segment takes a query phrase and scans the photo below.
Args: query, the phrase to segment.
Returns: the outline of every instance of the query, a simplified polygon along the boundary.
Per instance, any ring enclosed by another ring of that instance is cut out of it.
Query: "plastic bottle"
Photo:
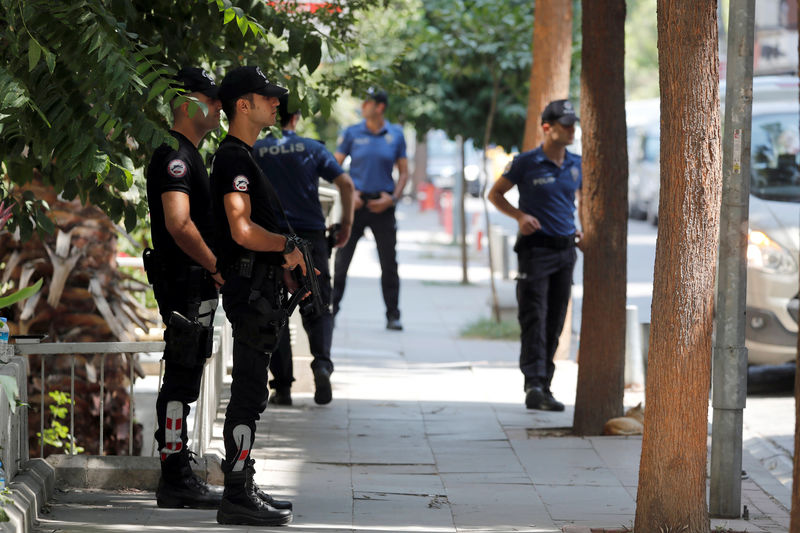
[[[6,487],[6,473],[2,463],[2,461],[0,461],[0,492],[4,491]]]
[[[7,318],[3,317],[0,317],[0,344],[8,344],[9,336],[9,328],[7,324]]]

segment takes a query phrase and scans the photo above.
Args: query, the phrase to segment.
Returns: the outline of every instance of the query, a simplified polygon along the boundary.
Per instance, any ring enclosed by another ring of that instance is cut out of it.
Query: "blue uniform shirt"
[[[525,213],[536,217],[541,224],[541,233],[552,236],[567,236],[576,233],[574,217],[575,207],[575,192],[582,187],[581,157],[567,151],[562,167],[558,167],[555,163],[548,159],[540,147],[520,154],[513,159],[503,176],[519,188],[519,209]]]
[[[357,190],[366,193],[375,193],[384,192],[393,193],[395,185],[392,175],[393,166],[398,159],[406,158],[406,145],[401,127],[385,120],[384,127],[377,133],[373,133],[366,127],[366,121],[346,128],[336,152],[351,156],[351,160],[349,172]]]
[[[333,156],[319,141],[299,136],[294,132],[284,130],[282,139],[269,136],[256,142],[253,148],[254,157],[276,191],[283,205],[287,218],[294,229],[298,230],[313,231],[325,229],[325,221],[320,203],[318,190],[320,177],[330,182],[344,172]],[[284,225],[282,219],[279,224]]]

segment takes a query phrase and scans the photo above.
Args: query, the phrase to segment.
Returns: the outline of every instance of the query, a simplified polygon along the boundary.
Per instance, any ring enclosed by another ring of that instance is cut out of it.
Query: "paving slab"
[[[573,337],[573,359],[557,361],[553,392],[567,407],[560,413],[525,410],[522,378],[518,368],[519,342],[464,339],[457,336],[466,325],[489,315],[486,265],[476,265],[476,284],[462,286],[452,250],[438,243],[450,241],[436,231],[436,216],[413,213],[401,205],[398,256],[401,267],[404,332],[386,331],[374,243],[367,237],[357,248],[334,334],[333,403],[318,407],[307,389],[293,393],[293,407],[269,407],[258,423],[254,452],[257,483],[276,496],[294,501],[294,521],[288,528],[252,528],[216,525],[214,511],[157,509],[152,491],[105,492],[92,490],[57,492],[36,531],[43,533],[63,532],[200,531],[229,532],[274,530],[316,533],[376,533],[399,532],[452,533],[558,532],[633,526],[641,438],[576,437],[568,434],[574,412],[577,337]],[[751,476],[743,482],[743,500],[750,512],[750,521],[711,521],[716,524],[754,532],[787,531],[788,514],[783,486],[761,464],[772,450],[753,448],[760,456],[745,455],[745,468]],[[224,401],[214,428],[213,448],[222,454],[221,431]],[[626,406],[640,401],[642,393],[626,395]]]

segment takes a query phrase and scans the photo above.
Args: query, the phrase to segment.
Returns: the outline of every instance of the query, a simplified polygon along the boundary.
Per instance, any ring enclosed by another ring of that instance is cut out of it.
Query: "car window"
[[[752,121],[751,154],[751,193],[763,199],[791,202],[800,202],[800,170],[798,166],[798,154],[800,150],[800,135],[798,135],[798,113],[793,113],[754,116]]]

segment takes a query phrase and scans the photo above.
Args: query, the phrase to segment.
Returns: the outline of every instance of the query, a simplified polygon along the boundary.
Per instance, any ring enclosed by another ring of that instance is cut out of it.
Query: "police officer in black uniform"
[[[293,240],[280,233],[279,218],[284,217],[274,190],[252,156],[252,147],[262,129],[275,123],[280,96],[287,93],[286,89],[270,83],[258,67],[236,67],[226,75],[220,86],[220,99],[231,128],[214,156],[211,176],[214,212],[218,222],[220,251],[218,265],[226,280],[222,293],[224,310],[233,327],[233,363],[231,393],[223,429],[225,456],[222,466],[225,478],[224,494],[217,516],[218,523],[271,526],[288,524],[292,519],[291,502],[276,501],[256,486],[253,480],[254,463],[250,455],[255,436],[256,422],[266,407],[268,398],[268,369],[270,358],[287,323],[286,313],[280,305],[285,285],[291,285],[291,269],[300,268],[305,275],[305,263]]]
[[[154,250],[145,251],[145,264],[166,329],[165,367],[163,383],[156,402],[157,428],[155,435],[161,458],[161,476],[156,494],[159,507],[217,508],[222,495],[222,488],[210,486],[192,473],[187,442],[186,417],[190,410],[189,404],[197,400],[205,361],[211,354],[213,318],[218,301],[217,287],[225,282],[216,268],[213,237],[215,229],[212,219],[208,215],[211,209],[211,194],[208,173],[197,147],[207,133],[219,126],[220,105],[214,80],[201,68],[182,68],[176,77],[190,97],[205,105],[205,110],[185,101],[174,108],[174,124],[170,133],[178,142],[177,150],[165,143],[155,150],[146,172],[147,192]]]
[[[514,250],[518,253],[518,277],[517,285],[518,317],[521,329],[520,368],[524,376],[525,403],[528,409],[564,411],[564,404],[555,399],[550,388],[555,369],[554,358],[570,298],[573,270],[577,257],[576,248],[582,236],[575,223],[576,200],[580,201],[582,177],[580,156],[567,151],[566,147],[574,141],[575,123],[579,120],[570,100],[555,100],[548,104],[541,115],[544,140],[541,146],[516,156],[490,190],[488,198],[499,210],[518,221],[519,231]],[[503,195],[515,185],[519,191],[519,208],[513,207]]]
[[[286,214],[287,221],[281,221],[281,231],[290,232],[289,223],[296,234],[311,243],[314,266],[320,271],[318,278],[322,308],[318,314],[309,314],[301,306],[302,322],[307,333],[313,359],[311,366],[315,381],[314,401],[318,404],[328,404],[332,398],[330,376],[334,367],[330,356],[333,328],[333,318],[330,310],[331,292],[331,278],[328,263],[332,251],[326,236],[325,219],[319,199],[319,177],[334,183],[340,192],[341,206],[341,217],[333,245],[341,247],[349,240],[353,217],[353,182],[321,142],[297,135],[295,130],[300,117],[299,111],[288,112],[288,95],[280,98],[279,116],[283,133],[280,139],[271,135],[255,143],[254,157],[277,192]],[[272,355],[270,367],[274,379],[269,383],[275,391],[270,398],[270,404],[291,405],[291,384],[294,380],[291,347],[288,335],[283,335],[278,349]]]

